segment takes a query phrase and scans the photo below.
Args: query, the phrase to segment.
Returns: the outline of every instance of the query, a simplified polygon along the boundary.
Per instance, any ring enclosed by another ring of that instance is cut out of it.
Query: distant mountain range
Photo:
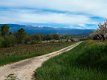
[[[49,27],[41,26],[43,27],[36,26],[26,25],[12,24],[8,24],[10,28],[11,33],[12,32],[16,32],[18,29],[23,28],[25,29],[28,34],[60,34],[65,35],[63,34],[74,35],[88,35],[95,30],[91,29],[76,29],[62,28],[57,28]],[[0,24],[1,27],[3,24]]]

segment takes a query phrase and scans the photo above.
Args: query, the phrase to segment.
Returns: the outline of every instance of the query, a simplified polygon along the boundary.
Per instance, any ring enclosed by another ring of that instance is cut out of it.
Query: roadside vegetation
[[[34,76],[36,79],[37,80],[107,80],[107,42],[105,41],[101,42],[103,41],[98,41],[88,40],[90,41],[86,41],[82,43],[78,46],[72,50],[70,51],[55,57],[45,62],[41,68],[37,69],[37,70],[34,75]]]
[[[53,43],[49,42],[51,43],[41,43],[29,45],[21,45],[13,47],[4,48],[0,48],[0,65],[8,64],[9,63],[14,62],[28,58],[29,58],[42,55],[55,51],[70,45],[73,43],[71,42],[63,42]]]
[[[37,70],[34,75],[34,76],[36,79],[37,80],[107,80],[107,19],[104,23],[97,25],[100,27],[97,30],[90,34],[89,38],[90,40],[85,41],[78,46],[72,50],[70,51],[55,57],[51,59],[44,63],[42,67]]]
[[[11,32],[10,29],[9,25],[5,24],[0,27],[0,66],[6,64],[13,62],[14,62],[25,59],[33,57],[38,56],[52,52],[60,49],[70,45],[74,42],[71,38],[71,36],[62,35],[54,34],[45,34],[47,35],[39,34],[33,34],[31,35],[26,33],[26,31],[22,28],[15,32]]]

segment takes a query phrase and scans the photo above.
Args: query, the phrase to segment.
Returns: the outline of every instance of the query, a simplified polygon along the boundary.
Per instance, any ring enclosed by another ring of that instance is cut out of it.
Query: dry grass
[[[71,44],[73,43],[66,42],[64,43],[45,43],[30,45],[20,45],[15,47],[5,48],[0,48],[0,65],[3,65],[9,63],[18,61],[24,59],[33,57],[38,56],[52,52],[56,50],[58,50]]]

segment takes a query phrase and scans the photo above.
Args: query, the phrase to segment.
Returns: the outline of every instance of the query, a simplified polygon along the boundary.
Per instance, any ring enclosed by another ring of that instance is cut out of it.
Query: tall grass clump
[[[81,43],[81,44],[72,50],[70,51],[55,57],[47,61],[43,64],[43,66],[38,69],[37,70],[34,75],[35,79],[36,78],[35,80],[107,80],[107,73],[103,71],[106,70],[105,65],[106,67],[107,59],[107,49],[106,45],[107,45],[105,42],[93,41],[88,41]]]
[[[84,48],[85,50],[81,53],[83,54],[79,55],[76,61],[79,62],[77,63],[83,67],[87,67],[96,68],[102,71],[106,71],[107,69],[107,44],[103,42],[98,42],[100,43],[94,43],[90,45],[89,45],[86,43],[88,46]]]

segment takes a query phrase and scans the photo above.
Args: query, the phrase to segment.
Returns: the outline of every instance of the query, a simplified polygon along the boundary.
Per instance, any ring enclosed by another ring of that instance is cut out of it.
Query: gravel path
[[[40,67],[41,67],[42,63],[51,58],[60,54],[68,51],[72,49],[81,43],[82,42],[78,42],[72,45],[62,49],[58,51],[53,52],[51,53],[36,57],[28,59],[23,60],[15,63],[4,65],[6,66],[1,66],[0,69],[0,80],[12,80],[10,79],[6,79],[8,75],[9,76],[11,76],[8,78],[13,77],[17,78],[15,79],[18,80],[32,80],[32,75],[33,75],[35,70]]]

